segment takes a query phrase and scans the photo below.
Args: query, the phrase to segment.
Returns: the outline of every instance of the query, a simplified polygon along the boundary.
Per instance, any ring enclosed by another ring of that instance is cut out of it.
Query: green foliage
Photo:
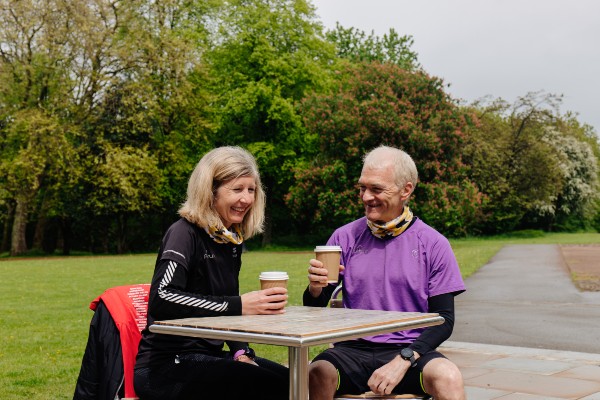
[[[392,64],[362,63],[345,65],[339,71],[331,92],[326,94],[315,93],[304,100],[301,110],[307,129],[317,134],[321,152],[314,162],[305,164],[297,170],[296,183],[286,199],[296,218],[326,224],[331,229],[358,217],[360,213],[355,186],[362,167],[362,156],[369,150],[383,143],[404,149],[415,159],[419,170],[420,181],[414,202],[422,214],[434,217],[430,222],[440,231],[453,235],[464,234],[479,217],[477,206],[483,202],[477,188],[467,180],[465,167],[461,160],[464,131],[469,116],[461,112],[442,90],[442,82],[421,72],[412,73]],[[437,215],[452,216],[452,221],[443,221]]]
[[[477,226],[483,218],[481,207],[485,203],[483,195],[478,190],[477,185],[467,180],[456,184],[443,182],[423,183],[419,185],[412,201],[414,212],[423,220],[445,234],[454,237],[471,235],[477,233]]]
[[[541,93],[529,93],[511,105],[499,99],[485,105],[476,104],[479,114],[478,123],[469,129],[464,152],[464,161],[471,166],[469,176],[486,198],[482,208],[485,217],[480,228],[486,234],[508,232],[520,228],[554,229],[559,224],[570,223],[573,228],[582,229],[586,224],[579,225],[578,221],[589,220],[593,201],[597,195],[598,176],[597,159],[580,126],[559,114],[560,96]]]
[[[37,223],[36,232],[44,232],[43,223],[48,217],[60,215],[63,243],[67,246],[70,233],[65,228],[76,222],[76,228],[87,233],[109,220],[95,221],[97,214],[121,219],[123,213],[136,214],[157,208],[157,199],[162,201],[161,208],[172,211],[182,199],[187,178],[200,154],[208,148],[207,133],[215,127],[209,120],[210,97],[205,88],[206,74],[199,64],[208,36],[208,20],[221,1],[204,1],[170,0],[166,2],[130,1],[115,7],[108,3],[52,1],[48,2],[29,1],[2,3],[0,10],[2,53],[0,60],[0,96],[1,129],[18,119],[18,108],[38,110],[57,119],[62,131],[72,130],[79,133],[68,138],[55,157],[77,163],[77,170],[62,185],[71,184],[70,190],[52,191],[47,178],[41,182],[36,205],[21,203],[13,208],[11,193],[3,187],[0,191],[7,196],[6,208],[21,225],[31,220]],[[30,162],[43,168],[37,154]],[[22,169],[28,179],[36,180],[36,175]],[[49,198],[63,205],[61,209],[49,203]],[[7,146],[17,146],[11,142],[6,142]],[[18,187],[30,187],[21,182]],[[16,149],[3,148],[11,153]]]
[[[514,238],[541,238],[546,236],[545,232],[541,230],[532,229],[529,229],[525,230],[521,230],[513,231],[508,234],[502,235],[504,236]]]
[[[411,37],[392,30],[380,37],[340,25],[325,34],[312,5],[306,0],[185,0],[108,2],[23,0],[0,2],[0,226],[3,234],[0,251],[14,247],[13,253],[56,250],[117,251],[153,249],[184,199],[188,176],[202,154],[215,146],[231,144],[247,147],[257,158],[268,195],[267,222],[263,243],[292,234],[319,235],[362,214],[353,186],[360,173],[362,154],[381,143],[402,147],[416,159],[421,179],[411,205],[425,220],[449,235],[501,232],[524,228],[564,230],[588,229],[598,225],[598,137],[591,127],[579,124],[573,114],[562,116],[557,112],[558,96],[526,95],[512,106],[500,101],[461,110],[445,92],[443,81],[428,76],[419,66]]]
[[[60,1],[52,0],[42,3],[34,0],[24,1],[3,1],[0,5],[0,42],[2,46],[0,52],[0,114],[9,115],[16,110],[24,108],[47,107],[52,109],[57,107],[57,99],[69,94],[66,83],[70,82],[67,65],[71,60],[68,50],[69,44],[65,34],[65,28],[67,17]]]
[[[597,200],[593,206],[593,210],[592,215],[593,215],[590,222],[590,227],[598,232],[600,232],[600,200]]]
[[[558,227],[563,230],[570,230],[586,228],[594,211],[594,203],[600,199],[600,169],[598,165],[598,158],[594,155],[592,143],[578,139],[574,130],[576,125],[559,124],[558,128],[553,126],[547,127],[547,134],[544,138],[547,143],[554,147],[556,155],[555,161],[558,166],[557,180],[555,184],[556,192],[534,210],[539,218],[546,221],[546,229],[552,229]]]
[[[256,141],[275,143],[281,146],[298,152],[303,144],[301,120],[296,114],[294,102],[302,98],[306,91],[324,83],[327,72],[326,66],[333,56],[332,49],[320,36],[320,27],[315,21],[314,10],[303,0],[251,1],[233,1],[226,7],[219,25],[218,44],[207,54],[214,80],[214,89],[218,96],[220,128],[217,133],[217,143],[250,143]]]
[[[274,224],[288,230],[289,222],[283,203],[283,198],[293,179],[293,167],[314,152],[311,141],[296,110],[296,105],[307,91],[325,86],[330,75],[329,64],[334,58],[333,47],[324,40],[312,6],[304,0],[251,1],[229,1],[222,10],[218,23],[219,28],[215,36],[215,45],[207,54],[212,81],[212,88],[217,97],[214,108],[218,108],[218,126],[212,141],[216,145],[241,145],[248,148],[257,156],[262,177],[267,190],[267,227],[264,237],[267,244]]]
[[[336,28],[327,32],[326,36],[329,41],[335,44],[338,56],[353,62],[370,62],[391,63],[409,71],[416,70],[419,66],[417,59],[417,53],[410,49],[414,42],[411,36],[399,36],[397,32],[392,28],[380,38],[372,32],[367,36],[366,33],[355,28],[345,28],[336,22]]]
[[[302,228],[301,233],[307,233],[314,230],[330,232],[333,228],[356,218],[360,213],[363,207],[359,204],[356,188],[356,180],[349,179],[347,164],[340,160],[331,160],[331,164],[309,166],[297,170],[296,183],[291,189],[286,198],[287,203],[291,210],[293,217]]]
[[[94,177],[94,192],[89,194],[88,199],[90,208],[94,210],[97,215],[109,215],[125,213],[136,213],[148,211],[160,204],[159,190],[160,184],[160,173],[155,158],[148,154],[147,149],[130,147],[118,148],[107,144],[104,148],[104,157],[97,159]]]
[[[5,136],[0,140],[1,150],[0,171],[3,177],[0,181],[3,187],[5,199],[16,203],[15,218],[13,225],[11,254],[16,255],[24,253],[27,249],[25,242],[26,225],[30,214],[39,206],[49,215],[60,214],[64,211],[64,201],[69,199],[68,193],[76,182],[79,174],[76,164],[76,152],[69,140],[71,133],[65,125],[55,117],[37,109],[26,109],[15,113],[5,130]]]

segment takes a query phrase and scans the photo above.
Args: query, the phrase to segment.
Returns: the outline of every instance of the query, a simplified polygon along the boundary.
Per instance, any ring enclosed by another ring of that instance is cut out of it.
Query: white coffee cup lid
[[[268,272],[263,272],[259,275],[259,279],[264,280],[285,280],[289,279],[287,272],[281,271],[270,271]]]
[[[316,252],[327,252],[336,251],[341,252],[342,250],[341,246],[333,245],[329,246],[316,246],[314,250]]]

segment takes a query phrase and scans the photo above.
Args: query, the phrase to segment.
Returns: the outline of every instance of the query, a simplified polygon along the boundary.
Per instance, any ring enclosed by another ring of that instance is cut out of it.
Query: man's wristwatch
[[[407,347],[406,347],[401,350],[400,355],[403,359],[409,361],[411,365],[411,368],[416,366],[416,362],[414,352],[413,350]]]
[[[236,362],[240,356],[245,355],[250,358],[253,359],[255,358],[255,353],[253,349],[249,347],[245,347],[247,348],[236,351],[234,355],[233,354],[233,358]]]

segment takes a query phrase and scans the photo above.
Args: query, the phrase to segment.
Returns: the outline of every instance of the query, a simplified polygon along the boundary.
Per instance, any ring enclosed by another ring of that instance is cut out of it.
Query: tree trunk
[[[21,199],[17,199],[12,232],[11,249],[10,253],[12,257],[24,254],[27,250],[26,238],[27,210],[28,206],[27,202]]]
[[[271,244],[272,238],[272,227],[271,208],[269,204],[269,200],[267,200],[267,206],[265,212],[265,222],[264,231],[262,237],[262,247],[265,247],[267,245]]]
[[[60,226],[62,245],[62,255],[70,255],[71,244],[72,232],[71,225],[72,227],[72,222],[71,218],[66,217],[60,219]]]
[[[35,229],[32,246],[32,249],[44,249],[44,239],[46,231],[47,223],[47,217],[40,215],[36,223]]]
[[[124,254],[127,250],[126,236],[127,226],[127,216],[123,214],[120,214],[117,219],[117,254]]]
[[[0,252],[4,252],[10,250],[11,236],[11,230],[13,218],[14,210],[15,212],[15,207],[12,201],[8,201],[7,204],[7,212],[4,220],[3,227],[3,231],[2,242],[0,248]]]

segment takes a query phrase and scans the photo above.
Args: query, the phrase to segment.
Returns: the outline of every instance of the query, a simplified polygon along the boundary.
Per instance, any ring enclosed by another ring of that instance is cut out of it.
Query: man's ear
[[[404,186],[401,192],[401,199],[402,201],[406,201],[410,196],[414,190],[415,189],[415,185],[411,182],[409,180]]]

